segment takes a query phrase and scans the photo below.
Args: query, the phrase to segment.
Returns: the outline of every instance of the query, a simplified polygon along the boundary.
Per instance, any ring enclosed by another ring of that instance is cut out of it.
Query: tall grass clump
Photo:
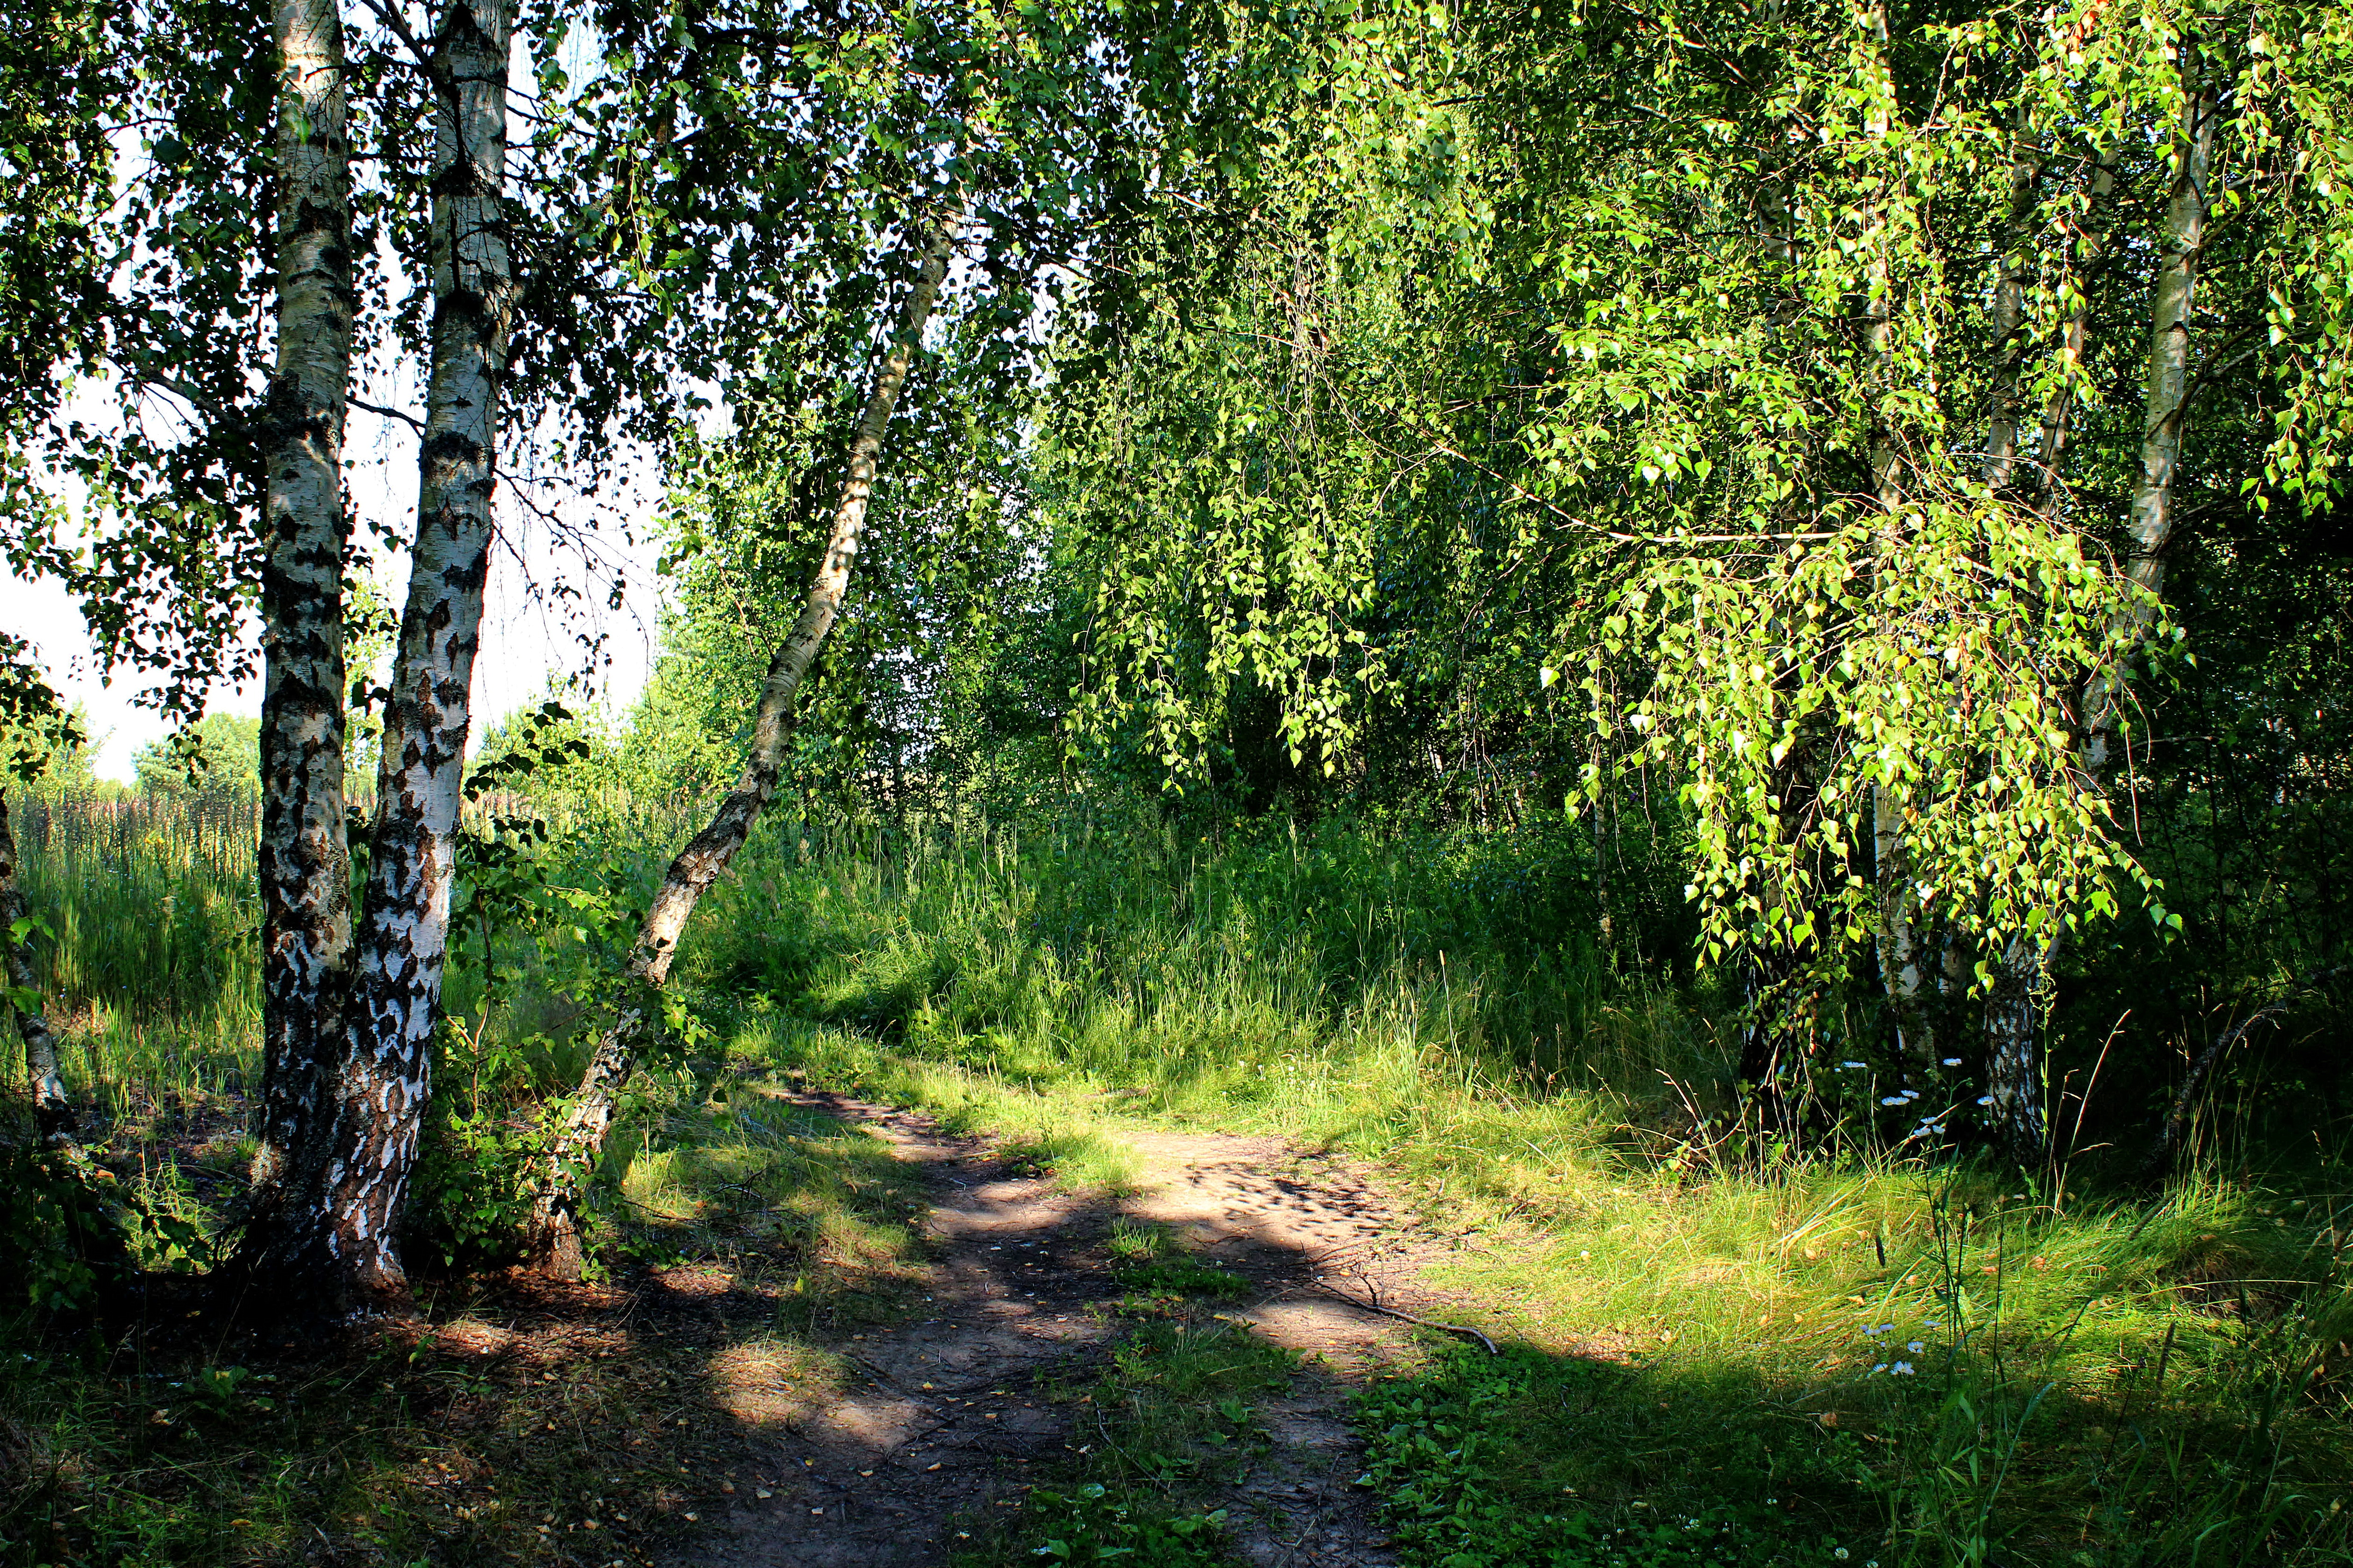
[[[37,974],[59,1031],[75,1048],[66,1064],[79,1093],[113,1114],[165,1089],[202,1092],[237,1089],[258,1076],[259,994],[255,866],[259,838],[259,802],[251,794],[226,791],[111,799],[58,795],[16,804],[12,819],[24,864],[20,875],[29,911],[48,929],[31,943]]]
[[[1136,1109],[1325,1135],[1382,1139],[1424,1108],[1434,1082],[1508,1100],[1574,1084],[1609,1098],[1673,1103],[1666,1079],[1721,1089],[1711,1027],[1614,969],[1599,944],[1584,849],[1556,826],[1514,833],[1236,830],[1203,836],[1149,822],[1108,826],[1082,821],[1017,830],[909,832],[883,854],[831,853],[792,832],[757,841],[681,959],[681,979],[720,997],[759,992],[905,1057],[957,1063],[1016,1085],[1124,1096]]]

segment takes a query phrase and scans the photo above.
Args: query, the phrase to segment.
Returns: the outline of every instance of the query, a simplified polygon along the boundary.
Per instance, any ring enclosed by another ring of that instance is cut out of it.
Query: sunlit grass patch
[[[1513,1450],[1533,1500],[1567,1486],[1614,1529],[1640,1504],[1704,1517],[1755,1492],[1799,1497],[1849,1542],[1869,1528],[1876,1552],[1906,1562],[2086,1561],[2202,1538],[2302,1541],[2276,1561],[2319,1563],[2353,1545],[2345,1519],[2320,1502],[2353,1486],[2331,1344],[2353,1327],[2342,1263],[2331,1263],[2327,1231],[2250,1224],[2265,1202],[2242,1187],[2190,1182],[2160,1205],[2058,1209],[2032,1202],[2000,1173],[1884,1163],[1694,1179],[1596,1171],[1576,1212],[1537,1231],[1504,1226],[1439,1276],[1471,1295],[1462,1310],[1495,1332],[1522,1334],[1546,1370]],[[1587,1411],[1591,1420],[1555,1421],[1560,1400]]]
[[[798,1338],[767,1332],[727,1345],[711,1356],[707,1372],[712,1404],[750,1429],[783,1426],[799,1414],[839,1395],[842,1383],[838,1361]]]
[[[723,1098],[713,1096],[668,1110],[658,1125],[640,1129],[641,1147],[628,1163],[617,1187],[629,1224],[659,1229],[673,1246],[708,1251],[751,1244],[822,1268],[895,1276],[913,1267],[919,1248],[912,1221],[925,1202],[922,1182],[873,1133],[775,1099],[739,1082]]]

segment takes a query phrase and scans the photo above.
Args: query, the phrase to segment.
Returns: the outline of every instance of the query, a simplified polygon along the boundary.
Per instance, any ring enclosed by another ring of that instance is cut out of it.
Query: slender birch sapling
[[[707,824],[675,858],[652,903],[628,964],[628,979],[638,988],[598,1041],[543,1167],[531,1215],[528,1246],[553,1273],[575,1277],[584,1264],[579,1226],[586,1184],[617,1110],[617,1095],[658,1020],[651,994],[666,980],[683,928],[702,894],[741,848],[782,775],[792,730],[795,696],[836,620],[859,552],[882,444],[946,272],[957,225],[950,219],[930,234],[892,344],[879,367],[859,421],[822,557],[797,620],[774,652],[761,689],[743,774]]]

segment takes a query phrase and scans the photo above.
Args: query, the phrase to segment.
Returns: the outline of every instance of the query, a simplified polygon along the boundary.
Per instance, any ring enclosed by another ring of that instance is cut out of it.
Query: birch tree
[[[1318,493],[1314,548],[1237,549],[1235,522],[1281,519],[1262,476],[1287,472],[1309,445],[1288,426],[1194,434],[1145,381],[1067,425],[1071,472],[1120,473],[1084,532],[1106,545],[1091,639],[1096,732],[1133,725],[1187,778],[1231,672],[1288,658],[1312,680],[1272,681],[1288,736],[1327,738],[1326,766],[1356,766],[1397,695],[1401,539],[1435,542],[1452,522],[1424,498],[1482,486],[1511,525],[1451,556],[1496,563],[1447,637],[1508,638],[1542,605],[1550,643],[1522,666],[1535,689],[1582,669],[1598,730],[1577,809],[1672,781],[1691,835],[1684,863],[1703,962],[1757,976],[1747,1064],[1756,1093],[1917,1143],[1971,1137],[2028,1152],[2043,1138],[2041,1024],[2060,937],[2124,917],[2173,923],[2129,823],[2127,750],[2175,644],[2161,602],[2163,552],[2179,545],[2180,475],[2219,463],[2255,497],[2333,468],[2341,438],[2337,250],[2336,13],[2295,5],[1992,6],[1959,14],[1831,2],[1757,7],[1601,5],[1545,16],[1360,16],[1345,48],[1441,35],[1377,76],[1376,108],[1446,149],[1443,173],[1411,187],[1493,216],[1415,271],[1412,325],[1394,336],[1373,290],[1320,315],[1315,362],[1334,426],[1380,433]],[[2263,473],[2196,440],[2198,399],[2278,373],[2298,387]],[[1120,503],[1158,472],[1183,481],[1152,513],[1202,521],[1157,537],[1119,531]],[[1438,353],[1443,340],[1528,346],[1499,387]],[[2222,190],[2237,236],[2223,284],[2190,220]],[[1288,335],[1266,321],[1221,319],[1216,358],[1252,357]],[[1398,135],[1352,137],[1360,213],[1381,213],[1376,168]],[[2255,257],[2297,234],[2295,301],[2274,293]],[[1354,367],[1409,360],[1398,342],[1431,345],[1413,395]],[[1261,247],[1273,204],[1261,198],[1229,247]]]
[[[290,1245],[328,1156],[327,1064],[337,1048],[353,954],[350,872],[343,801],[345,668],[342,608],[349,540],[342,450],[352,370],[354,295],[343,24],[334,0],[282,0],[272,16],[277,60],[277,358],[259,435],[266,475],[261,585],[265,670],[261,730],[262,828],[258,869],[262,910],[263,1073],[247,1247],[262,1257]]]
[[[760,689],[742,777],[704,827],[676,856],[656,894],[628,964],[628,979],[649,992],[663,985],[687,921],[701,898],[739,851],[782,777],[793,729],[794,700],[838,616],[860,546],[884,439],[947,271],[956,226],[953,217],[938,222],[927,237],[896,329],[876,372],[847,458],[840,494],[801,614],[776,649]],[[556,1273],[576,1277],[581,1267],[580,1218],[586,1181],[615,1119],[618,1095],[659,1020],[651,1001],[632,997],[597,1041],[538,1181],[527,1244]]]
[[[876,259],[846,248],[842,235],[896,234],[905,293],[846,434],[842,475],[799,614],[774,648],[757,695],[742,774],[707,825],[675,857],[638,934],[616,1002],[539,1172],[526,1245],[556,1273],[576,1273],[589,1181],[617,1112],[618,1093],[647,1050],[664,1037],[676,1003],[661,991],[694,906],[742,847],[782,776],[800,692],[843,607],[888,440],[959,247],[973,287],[959,309],[983,349],[965,362],[1001,420],[1021,408],[1022,359],[1039,297],[1084,249],[1110,239],[1165,152],[1152,134],[1184,31],[1164,16],[1125,16],[1119,7],[1043,6],[1016,15],[956,5],[900,17],[807,82],[746,70],[713,92],[712,58],[736,62],[745,39],[788,37],[800,24],[755,2],[736,15],[715,9],[695,18],[719,46],[692,55],[698,133],[744,173],[736,179],[677,179],[682,201],[666,211],[687,273],[722,249],[739,259],[733,310],[719,319],[703,352],[736,369],[731,385],[747,418],[765,407],[822,407],[840,392],[778,371],[807,357],[807,342],[869,340],[871,319],[846,312],[838,300],[875,299]],[[661,70],[676,40],[651,32],[616,40],[650,72]],[[778,354],[777,320],[809,323],[797,357]],[[659,93],[632,115],[676,125]],[[810,255],[839,268],[811,288]],[[764,318],[752,300],[765,293],[783,308]],[[778,202],[780,168],[799,186]],[[825,171],[815,183],[795,167],[804,160]]]
[[[272,396],[303,411],[280,422],[290,449],[272,461],[272,666],[268,824],[279,837],[264,875],[286,912],[273,945],[268,1111],[277,1116],[260,1174],[275,1177],[243,1243],[247,1279],[278,1278],[332,1305],[399,1303],[406,1291],[396,1229],[430,1086],[430,1045],[440,1020],[459,802],[491,542],[502,408],[501,383],[515,299],[504,216],[512,19],[504,0],[459,0],[441,8],[423,40],[395,26],[425,82],[432,119],[427,257],[432,308],[409,586],[396,651],[365,885],[352,930],[342,806],[343,510],[336,457],[350,355],[348,279],[336,264],[349,236],[348,182],[341,138],[341,43],[332,7],[290,4],[280,24],[289,99],[280,136],[292,224],[281,231],[280,380]]]

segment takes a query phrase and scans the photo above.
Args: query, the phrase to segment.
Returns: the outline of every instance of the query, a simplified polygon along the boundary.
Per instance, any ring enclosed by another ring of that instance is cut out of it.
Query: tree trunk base
[[[561,1212],[543,1216],[528,1240],[524,1271],[543,1279],[560,1283],[581,1283],[586,1277],[589,1260],[582,1235],[569,1215]]]

